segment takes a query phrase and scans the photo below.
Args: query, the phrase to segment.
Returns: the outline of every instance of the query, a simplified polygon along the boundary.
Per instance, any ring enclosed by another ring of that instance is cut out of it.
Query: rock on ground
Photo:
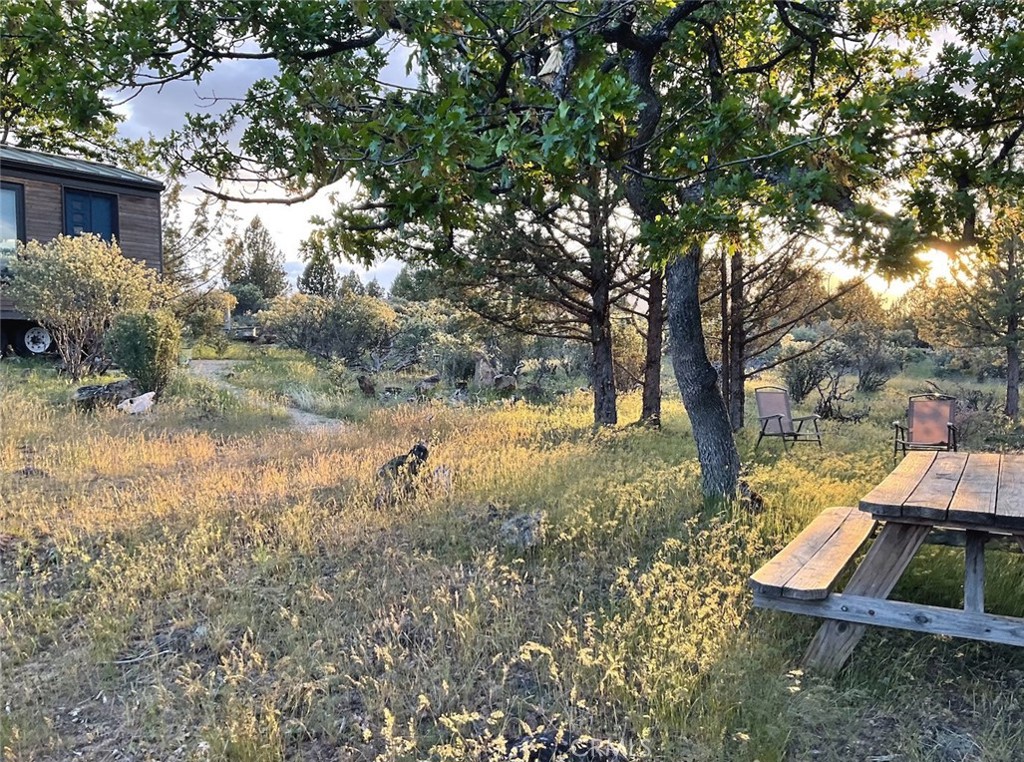
[[[152,407],[155,401],[155,392],[147,392],[147,393],[125,400],[116,406],[118,410],[130,414],[142,414],[148,412]]]
[[[539,511],[531,513],[517,515],[503,522],[499,530],[499,539],[505,546],[523,549],[528,549],[537,546],[542,542],[544,534],[543,513]]]
[[[142,391],[137,381],[133,379],[125,379],[102,385],[90,385],[79,387],[72,396],[72,400],[75,404],[84,409],[93,409],[98,406],[105,405],[115,406],[129,399],[140,396]]]

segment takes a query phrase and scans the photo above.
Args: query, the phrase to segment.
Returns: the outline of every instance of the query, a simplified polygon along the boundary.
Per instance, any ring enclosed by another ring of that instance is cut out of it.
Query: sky
[[[210,102],[210,98],[240,97],[257,79],[273,76],[277,66],[271,61],[232,61],[222,63],[205,76],[201,84],[182,81],[170,82],[159,88],[146,89],[132,99],[117,106],[117,110],[125,119],[119,126],[119,134],[129,139],[164,138],[174,129],[183,127],[186,113],[217,113],[222,107]],[[354,191],[350,185],[340,183],[322,190],[311,199],[291,205],[259,203],[231,203],[229,207],[239,219],[237,227],[240,232],[253,217],[258,215],[285,256],[285,268],[293,287],[304,266],[298,253],[300,244],[314,228],[309,218],[316,216],[329,217],[332,205],[328,197],[333,192],[343,199]],[[391,258],[368,269],[357,264],[341,263],[337,266],[340,272],[356,271],[364,282],[375,279],[388,288],[403,265]],[[200,175],[190,175],[185,179],[189,190],[182,195],[186,203],[201,198],[200,187],[215,188],[213,181]],[[404,79],[404,62],[399,66],[396,61],[394,75]]]

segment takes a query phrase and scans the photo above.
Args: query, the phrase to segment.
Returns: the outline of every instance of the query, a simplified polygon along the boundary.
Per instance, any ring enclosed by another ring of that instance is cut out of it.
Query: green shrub
[[[785,358],[781,368],[781,374],[794,402],[800,403],[826,378],[826,366],[820,351],[808,342],[790,340],[787,336],[782,343],[781,357]]]
[[[269,308],[259,313],[257,319],[264,330],[274,335],[279,343],[329,360],[340,359],[352,366],[356,365],[376,371],[382,367],[390,350],[397,323],[397,315],[387,303],[371,297],[351,294],[339,299],[329,300],[314,296],[297,294],[273,300]]]
[[[237,303],[236,296],[226,291],[214,289],[200,294],[190,293],[179,297],[170,305],[183,325],[186,337],[194,341],[206,341],[215,344],[224,339],[225,319],[235,311]]]
[[[153,312],[133,313],[118,316],[106,337],[107,350],[115,362],[130,376],[136,379],[144,390],[161,393],[166,386],[177,363],[181,347],[181,329],[173,314],[165,309]]]
[[[157,280],[155,271],[124,256],[116,243],[107,244],[94,234],[72,237],[60,236],[45,244],[32,241],[19,249],[19,256],[11,265],[11,278],[5,294],[21,311],[50,329],[68,375],[76,380],[88,373],[98,372],[105,367],[104,335],[112,321],[118,314],[148,310],[165,299],[165,290]]]
[[[398,368],[417,366],[439,373],[446,383],[472,379],[480,351],[479,337],[474,329],[473,318],[469,318],[457,307],[441,300],[399,303],[396,309],[398,316],[398,328],[393,340],[391,352],[392,358],[391,367]]]
[[[238,315],[254,314],[266,307],[267,301],[263,293],[258,286],[248,283],[240,283],[229,286],[226,292],[236,299],[233,314]]]

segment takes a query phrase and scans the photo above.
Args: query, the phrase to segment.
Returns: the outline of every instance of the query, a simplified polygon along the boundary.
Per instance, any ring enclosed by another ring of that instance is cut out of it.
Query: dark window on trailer
[[[1,182],[0,187],[0,275],[4,274],[10,262],[14,257],[17,243],[25,241],[24,203],[23,185],[5,182]]]
[[[109,243],[118,232],[117,197],[113,195],[77,190],[65,189],[64,198],[65,220],[65,235],[79,235],[85,233],[95,233]]]

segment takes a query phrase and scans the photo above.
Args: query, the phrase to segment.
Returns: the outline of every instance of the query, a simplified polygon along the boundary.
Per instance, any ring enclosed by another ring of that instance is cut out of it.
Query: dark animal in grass
[[[628,762],[628,756],[621,746],[607,741],[577,736],[569,732],[560,730],[549,730],[531,735],[526,735],[509,742],[506,758],[510,762]]]
[[[371,397],[376,397],[376,390],[375,385],[371,378],[365,375],[359,375],[356,380],[359,387],[364,396]]]
[[[377,495],[375,501],[375,505],[378,509],[388,505],[393,505],[404,499],[410,498],[415,491],[417,475],[428,457],[428,449],[424,443],[420,442],[413,446],[408,453],[394,457],[379,468],[376,475],[378,484]]]
[[[759,493],[752,489],[746,480],[741,479],[738,484],[738,491],[740,498],[740,505],[753,513],[761,513],[764,508],[764,499]]]

